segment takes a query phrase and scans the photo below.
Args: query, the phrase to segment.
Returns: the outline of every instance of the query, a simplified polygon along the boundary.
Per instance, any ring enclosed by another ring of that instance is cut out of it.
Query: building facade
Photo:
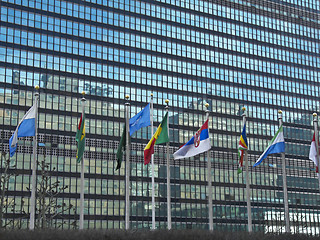
[[[52,209],[50,227],[77,228],[79,215],[80,165],[76,161],[76,148],[75,135],[81,110],[81,92],[86,91],[85,208],[85,228],[112,229],[124,228],[125,208],[125,164],[116,172],[116,153],[124,123],[125,95],[130,95],[130,116],[134,115],[150,102],[151,92],[154,97],[154,123],[158,125],[165,113],[165,99],[169,99],[170,153],[174,152],[192,136],[205,120],[204,104],[209,102],[212,174],[214,230],[247,230],[247,218],[244,174],[237,175],[238,160],[237,149],[242,126],[242,108],[246,106],[252,207],[253,231],[284,232],[284,216],[281,159],[279,155],[269,156],[259,167],[251,168],[278,129],[278,109],[283,112],[291,232],[319,234],[320,204],[319,186],[314,164],[308,158],[310,143],[313,135],[312,112],[319,112],[319,24],[320,2],[313,0],[259,0],[222,0],[209,1],[187,0],[85,0],[81,1],[43,0],[2,0],[0,6],[0,116],[2,152],[8,152],[8,141],[21,118],[33,103],[34,85],[40,85],[38,130],[39,134],[38,162],[47,162],[51,183],[59,181],[60,186],[67,186],[54,199],[58,206],[70,206],[58,214]],[[172,228],[176,229],[193,228],[208,229],[207,177],[205,153],[193,158],[174,161],[171,154]],[[17,152],[10,162],[7,200],[4,206],[6,227],[27,228],[31,178],[32,138],[20,139]],[[143,150],[151,136],[151,128],[143,128],[131,137],[130,178],[131,228],[151,228],[151,167],[143,165]],[[166,162],[164,146],[155,146],[156,228],[166,228]],[[41,180],[41,165],[38,169],[38,185]]]

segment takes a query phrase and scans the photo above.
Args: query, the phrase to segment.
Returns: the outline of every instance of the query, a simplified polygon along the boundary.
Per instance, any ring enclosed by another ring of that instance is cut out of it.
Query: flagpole
[[[39,85],[35,86],[35,95],[34,93],[35,99],[36,110],[35,117],[35,134],[33,138],[33,152],[32,171],[31,190],[30,209],[30,219],[29,228],[30,230],[34,230],[35,226],[35,215],[36,195],[36,188],[37,190],[36,183],[36,178],[37,162],[36,158],[37,148],[37,144],[38,124],[38,109],[39,91]]]
[[[167,155],[166,153],[167,165],[167,226],[168,230],[171,230],[172,226],[171,219],[171,193],[170,176],[171,178],[170,169],[170,164],[169,147],[169,142],[167,142],[166,145],[166,149]],[[168,113],[169,109],[168,103],[169,105],[169,100],[167,99],[166,98],[165,103],[168,105],[164,108],[166,109],[166,113]],[[167,123],[168,137],[169,135],[169,122],[167,119]]]
[[[129,139],[130,135],[129,122],[129,111],[130,103],[128,102],[129,98],[129,94],[125,96],[127,102],[125,104],[125,114],[126,134],[126,155],[125,174],[125,222],[125,229],[128,230],[130,229],[130,198],[129,200],[130,194],[130,143]]]
[[[152,189],[152,230],[155,230],[155,186],[154,169],[154,156],[152,153],[151,160],[151,171]],[[151,135],[152,137],[154,133],[153,128],[153,94],[151,93],[150,111]]]
[[[248,232],[251,233],[252,231],[252,220],[251,207],[250,190],[250,184],[249,173],[248,158],[248,154],[247,149],[245,150],[244,151],[245,164],[246,180],[246,194],[247,206],[248,224]],[[246,123],[246,113],[245,113],[246,108],[244,107],[241,109],[245,112],[241,115],[243,116],[243,127]]]
[[[320,181],[319,164],[319,141],[318,130],[318,126],[317,113],[313,113],[314,120],[313,121],[315,137],[316,149],[316,156],[318,169],[318,173],[319,189],[320,187]]]
[[[83,155],[81,162],[80,187],[80,208],[79,225],[79,229],[82,230],[84,225],[84,157]],[[82,94],[83,96],[81,100],[82,108],[82,117],[84,116],[85,106],[85,104],[86,100],[84,96],[85,96],[85,92],[83,90]],[[85,121],[85,119],[82,120]]]
[[[288,196],[287,186],[286,171],[286,167],[285,154],[283,151],[281,154],[282,161],[282,165],[283,183],[284,203],[285,213],[285,231],[288,233],[290,233],[290,228],[289,215]],[[278,119],[279,121],[279,127],[281,127],[283,123],[282,115],[282,111],[280,110],[278,111],[279,115]]]
[[[212,180],[211,167],[210,150],[208,150],[207,153],[207,164],[208,182],[208,205],[209,223],[209,230],[212,231],[213,231],[213,217],[212,200]],[[209,118],[209,109],[208,111],[209,104],[207,103],[205,104],[206,110],[206,115],[207,121]],[[208,125],[208,133],[209,131],[209,123]]]

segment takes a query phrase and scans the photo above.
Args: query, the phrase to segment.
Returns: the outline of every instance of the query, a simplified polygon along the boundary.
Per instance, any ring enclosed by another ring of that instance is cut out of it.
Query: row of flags
[[[263,160],[270,154],[280,153],[285,152],[285,144],[283,132],[283,127],[282,124],[270,142],[268,146],[258,159],[253,166],[254,167],[260,165]],[[244,124],[243,130],[240,136],[240,138],[238,148],[239,165],[238,166],[238,173],[241,173],[243,169],[243,165],[244,151],[249,149],[248,148],[248,143],[246,135],[246,124]]]
[[[129,199],[130,191],[129,187],[130,183],[130,139],[126,139],[131,137],[134,132],[144,127],[151,126],[152,132],[153,134],[153,98],[151,94],[151,102],[137,114],[131,118],[128,117],[129,111],[128,104],[126,104],[126,119],[124,129],[119,144],[117,152],[117,165],[116,169],[120,169],[121,165],[124,148],[127,152],[126,157],[126,166],[125,183],[126,189],[125,208],[126,212],[125,217],[125,223],[126,229],[130,229],[130,197]],[[144,149],[144,164],[146,165],[151,162],[151,168],[152,212],[152,229],[155,229],[155,201],[154,166],[153,156],[154,152],[154,146],[157,144],[162,144],[166,143],[167,151],[166,150],[167,168],[167,227],[169,231],[171,228],[171,207],[170,174],[169,138],[168,117],[168,109],[166,106],[166,113],[154,134],[153,135]],[[209,114],[207,114],[207,120],[191,139],[173,154],[174,159],[179,159],[194,156],[203,152],[207,151],[211,148],[209,136],[208,119]],[[209,210],[209,229],[213,230],[212,214],[211,215]],[[212,197],[208,199],[209,209],[212,209]],[[208,186],[210,190],[212,181],[210,176],[208,176]],[[210,160],[208,163],[208,169],[211,169],[210,164]]]
[[[174,159],[181,159],[195,156],[199,154],[207,151],[211,148],[209,136],[208,123],[208,118],[200,129],[196,132],[192,138],[172,155]],[[169,138],[167,128],[167,121],[168,113],[166,113],[156,132],[150,140],[144,150],[144,163],[145,165],[150,163],[151,156],[154,152],[154,144],[161,144],[169,142]],[[283,131],[283,125],[281,125],[275,135],[270,142],[268,146],[255,163],[253,167],[260,165],[263,160],[270,154],[280,153],[285,152],[285,143]],[[144,127],[150,126],[150,103],[145,108],[129,120],[130,136],[136,131]],[[239,163],[238,166],[238,173],[242,173],[243,169],[244,151],[248,149],[248,142],[246,134],[246,123],[244,123],[243,129],[239,139],[238,152]],[[119,169],[121,165],[123,150],[125,147],[125,126],[124,128],[117,153],[118,164],[116,169]],[[314,135],[310,150],[309,158],[317,165],[315,135]]]
[[[9,141],[10,156],[12,157],[16,151],[19,136],[20,137],[34,136],[34,146],[32,176],[32,190],[36,189],[36,166],[37,126],[37,105],[38,98],[36,97],[35,103],[22,118],[15,130]],[[168,229],[171,229],[171,212],[170,203],[171,199],[170,190],[170,169],[169,152],[168,109],[156,131],[144,149],[144,165],[149,164],[154,153],[154,145],[167,143],[167,169],[168,173],[167,182],[167,195]],[[127,145],[130,150],[130,138],[134,132],[144,127],[151,126],[152,116],[150,112],[153,101],[148,105],[132,118],[126,118],[126,123],[123,130],[116,156],[117,158],[117,165],[116,169],[120,169],[124,150]],[[209,151],[211,148],[209,134],[209,115],[207,112],[207,120],[188,142],[181,147],[173,154],[173,159],[180,159],[192,157],[207,151],[208,157],[209,158]],[[280,126],[278,130],[266,149],[255,163],[253,167],[258,166],[269,154],[282,153],[284,199],[285,209],[286,231],[290,233],[289,222],[289,211],[287,193],[285,167],[285,142],[283,132],[282,118],[279,118]],[[83,97],[82,111],[76,133],[77,149],[76,160],[81,163],[80,221],[79,228],[83,230],[84,212],[84,165],[83,156],[85,149],[85,115],[84,106],[85,98]],[[246,188],[248,219],[248,231],[252,232],[251,204],[250,199],[250,187],[248,171],[248,162],[247,157],[248,143],[246,133],[246,122],[244,113],[243,118],[243,129],[239,139],[238,152],[239,161],[238,168],[238,173],[242,172],[244,157],[246,164]],[[310,149],[309,157],[316,164],[318,173],[318,158],[319,156],[317,136],[317,125],[314,125],[315,129],[313,138]],[[129,186],[129,177],[130,173],[128,165],[126,167],[126,215],[125,219],[126,225],[126,229],[129,229],[130,203],[129,197],[130,193]],[[34,229],[35,201],[35,191],[31,191],[30,224],[30,230]],[[155,217],[154,184],[152,185],[152,220],[153,230],[155,227]],[[210,196],[211,182],[211,160],[208,159],[208,187]],[[209,229],[213,231],[212,215],[209,211]],[[212,198],[208,197],[209,210],[212,208]],[[152,184],[154,183],[154,173],[152,173]],[[152,159],[152,172],[154,171],[154,164]],[[126,108],[126,116],[128,116],[128,108]],[[130,164],[128,159],[125,164]],[[130,152],[126,158],[129,159]]]
[[[180,159],[194,156],[209,150],[211,148],[209,136],[208,123],[208,119],[199,130],[195,134],[192,138],[177,151],[173,155],[174,159]],[[167,120],[168,122],[168,113],[166,113],[156,131],[153,135],[144,149],[144,164],[146,165],[150,163],[151,157],[154,152],[154,145],[167,143],[169,142],[168,127]],[[149,104],[137,114],[129,120],[129,128],[130,136],[136,131],[140,129],[151,125],[150,116],[150,104]],[[117,152],[117,165],[116,169],[119,169],[121,166],[122,158],[126,143],[126,125],[124,127]]]
[[[260,165],[263,160],[270,154],[280,153],[285,152],[285,143],[283,131],[283,126],[282,123],[275,135],[270,142],[268,146],[258,159],[253,166],[254,167]],[[246,125],[244,124],[243,130],[240,136],[240,138],[238,148],[238,154],[239,160],[238,173],[241,173],[243,168],[243,163],[244,151],[248,149],[248,144],[246,134]],[[317,159],[320,154],[319,147],[317,147],[316,138],[316,133],[314,132],[313,138],[311,144],[309,154],[309,159],[313,161],[315,163],[316,167],[316,171],[318,174],[318,161]],[[317,154],[317,150],[318,148],[318,152]]]
[[[178,150],[173,155],[174,159],[179,159],[191,157],[207,151],[211,148],[209,136],[208,123],[208,118],[200,129],[196,132],[192,138]],[[9,140],[9,144],[10,156],[12,157],[16,151],[18,138],[23,137],[35,136],[35,119],[36,107],[34,104],[23,117],[17,126],[15,131]],[[162,121],[154,134],[144,149],[144,163],[145,165],[150,163],[151,156],[154,152],[154,145],[159,144],[163,144],[169,142],[167,123],[168,119],[168,113],[166,113]],[[259,165],[269,154],[280,153],[285,151],[285,142],[283,132],[283,126],[281,125],[266,149],[254,164],[254,167]],[[135,132],[143,127],[150,126],[150,103],[137,114],[129,120],[129,126],[130,136]],[[82,112],[79,122],[76,135],[76,140],[78,144],[76,158],[78,163],[82,160],[85,148],[85,114]],[[239,165],[238,166],[238,173],[242,173],[244,151],[248,149],[248,143],[246,135],[246,125],[245,122],[240,137],[238,148]],[[126,127],[124,126],[118,149],[116,154],[118,163],[116,169],[121,168],[122,157],[126,142]],[[318,173],[317,152],[317,148],[314,133],[310,149],[309,158],[315,163]]]

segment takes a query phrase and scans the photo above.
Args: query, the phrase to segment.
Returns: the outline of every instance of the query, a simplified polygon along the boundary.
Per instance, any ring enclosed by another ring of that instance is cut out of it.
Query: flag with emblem
[[[81,162],[81,161],[83,157],[85,146],[85,116],[84,111],[81,116],[77,130],[76,136],[76,140],[78,144],[77,145],[77,152],[76,156],[77,162]]]
[[[136,131],[144,127],[150,126],[151,123],[150,118],[150,102],[146,107],[133,117],[129,119],[129,127],[130,137]]]
[[[209,134],[208,125],[208,120],[206,120],[206,121],[202,126],[189,141],[173,154],[175,160],[178,159],[186,158],[194,156],[207,151],[211,149]]]

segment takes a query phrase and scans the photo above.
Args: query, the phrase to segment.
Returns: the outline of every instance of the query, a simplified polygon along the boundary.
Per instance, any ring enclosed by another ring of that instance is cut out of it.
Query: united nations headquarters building
[[[316,161],[309,160],[310,147],[315,133],[314,143],[318,144],[317,122],[320,111],[319,93],[320,57],[320,2],[314,0],[69,0],[0,0],[0,86],[1,188],[0,214],[2,227],[10,229],[28,229],[30,222],[34,220],[35,228],[45,227],[66,229],[99,229],[167,229],[170,214],[170,229],[208,229],[228,231],[248,231],[249,220],[253,232],[276,233],[304,233],[316,235],[320,233],[320,192]],[[148,126],[135,131],[126,142],[123,152],[121,167],[117,170],[117,153],[126,121],[150,104],[152,128]],[[186,144],[205,123],[207,117],[211,149],[191,157],[175,159],[173,153]],[[144,150],[167,112],[168,116],[169,143],[155,145],[152,163],[144,165]],[[19,135],[27,112],[37,102],[35,137]],[[84,123],[85,142],[83,159],[77,161],[77,133],[81,116]],[[285,151],[273,151],[272,141],[278,139],[276,133],[283,134]],[[10,157],[9,140],[15,133],[18,138],[15,153]],[[241,151],[245,152],[246,159],[243,163],[243,171],[238,171]],[[246,139],[248,149],[239,151],[239,138]],[[268,156],[257,166],[253,166],[266,149]],[[34,158],[37,167],[35,183],[32,179]],[[81,182],[82,165],[84,176],[83,186]]]

